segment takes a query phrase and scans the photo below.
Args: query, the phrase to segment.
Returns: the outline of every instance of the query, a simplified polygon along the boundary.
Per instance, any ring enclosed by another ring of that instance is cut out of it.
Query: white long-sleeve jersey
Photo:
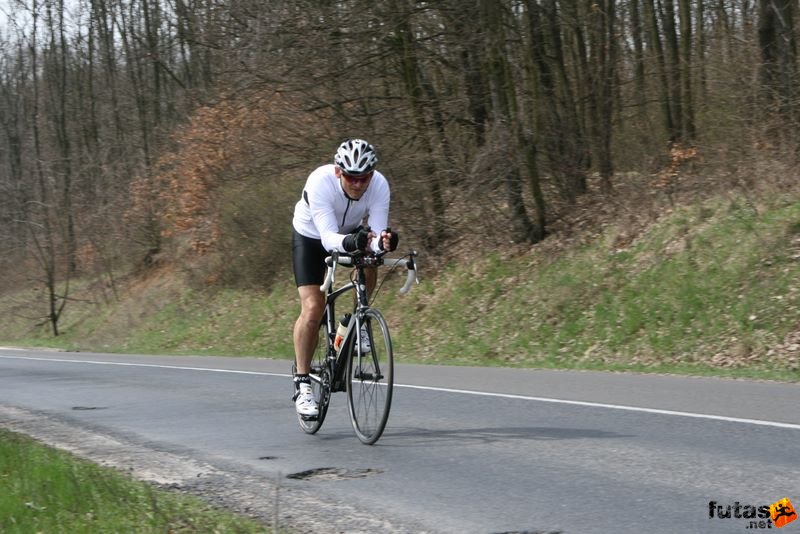
[[[353,232],[360,224],[369,224],[377,236],[387,227],[390,201],[390,189],[387,179],[379,172],[375,170],[367,188],[359,200],[348,197],[335,174],[335,165],[329,164],[315,169],[308,177],[300,200],[295,204],[293,223],[294,229],[303,236],[321,240],[326,250],[344,251],[342,244],[344,237]],[[379,239],[372,239],[372,246],[375,251],[379,251]]]

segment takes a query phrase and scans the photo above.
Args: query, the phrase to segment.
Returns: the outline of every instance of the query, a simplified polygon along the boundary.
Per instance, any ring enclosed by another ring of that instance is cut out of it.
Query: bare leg
[[[320,290],[318,285],[307,285],[298,287],[301,304],[301,312],[294,326],[293,335],[297,373],[302,374],[309,374],[311,362],[318,340],[318,335],[321,319],[324,312],[325,296]]]
[[[373,266],[371,267],[367,267],[364,269],[365,279],[367,290],[367,295],[370,296],[375,288],[377,280],[377,268]]]

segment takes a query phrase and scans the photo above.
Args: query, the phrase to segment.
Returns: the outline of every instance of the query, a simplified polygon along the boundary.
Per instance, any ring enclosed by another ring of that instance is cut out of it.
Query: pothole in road
[[[348,469],[329,467],[317,468],[286,475],[287,478],[299,480],[335,480],[364,478],[371,475],[382,473],[382,470],[374,469]]]

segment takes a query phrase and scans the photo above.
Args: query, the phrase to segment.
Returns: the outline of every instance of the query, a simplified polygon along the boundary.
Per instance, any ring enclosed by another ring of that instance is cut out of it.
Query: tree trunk
[[[672,115],[671,122],[673,126],[673,132],[670,138],[674,141],[684,141],[685,133],[682,128],[683,124],[683,105],[681,95],[681,80],[680,53],[676,25],[674,0],[659,0],[659,4],[663,1],[663,9],[660,9],[664,36],[668,53],[668,62],[670,105]]]
[[[657,74],[659,81],[660,98],[664,123],[665,128],[668,134],[670,141],[677,141],[678,138],[677,131],[673,118],[670,91],[670,84],[663,47],[659,30],[658,19],[654,3],[654,0],[644,0],[645,16],[648,22],[648,32],[650,45],[655,53]]]
[[[58,169],[62,182],[62,193],[60,213],[64,223],[67,270],[66,277],[70,278],[77,270],[76,250],[77,246],[75,224],[73,209],[73,196],[72,185],[73,179],[71,145],[70,137],[67,128],[67,97],[69,90],[67,86],[67,44],[64,25],[64,11],[63,0],[58,0],[55,5],[51,2],[47,2],[48,27],[50,34],[50,68],[46,69],[52,78],[50,82],[51,96],[50,100],[51,110],[50,116],[60,157],[58,164],[54,165],[54,169]]]
[[[538,235],[543,233],[543,229],[537,229],[529,218],[522,193],[522,179],[520,170],[519,153],[530,140],[525,138],[518,118],[515,113],[517,108],[514,99],[514,83],[511,77],[504,42],[504,34],[501,13],[491,0],[481,0],[481,19],[486,23],[487,57],[496,127],[506,130],[511,139],[518,144],[505,148],[515,154],[515,159],[509,158],[509,163],[504,172],[503,181],[510,212],[511,237],[513,241],[535,243]]]
[[[119,22],[117,22],[121,41],[125,53],[128,76],[133,94],[138,118],[138,129],[140,133],[141,147],[145,168],[149,169],[152,165],[151,152],[151,124],[149,118],[148,94],[150,90],[145,84],[145,79],[140,58],[142,50],[134,47],[130,36],[135,30],[133,26],[127,27],[128,22],[136,20],[135,15],[127,18],[121,13]]]
[[[41,136],[39,129],[39,105],[40,93],[38,55],[38,21],[39,17],[37,0],[32,1],[32,28],[30,50],[31,70],[33,93],[31,115],[33,138],[33,148],[35,160],[35,175],[38,188],[35,203],[37,209],[30,215],[39,217],[37,221],[29,221],[28,225],[31,232],[31,237],[36,249],[36,257],[43,272],[46,291],[48,312],[47,318],[54,336],[59,336],[59,312],[56,273],[56,250],[55,239],[51,217],[52,203],[52,197],[49,184],[45,174]]]
[[[426,160],[430,163],[426,175],[426,179],[432,207],[432,226],[429,234],[425,240],[430,244],[446,236],[445,213],[446,207],[443,196],[442,180],[434,162],[432,143],[428,134],[429,130],[426,124],[423,96],[423,83],[421,79],[417,57],[415,52],[414,35],[409,21],[410,17],[407,15],[398,17],[397,31],[400,37],[400,50],[403,76],[405,87],[411,106],[417,131],[415,136],[422,145],[423,150],[427,153]],[[396,9],[402,7],[396,4]]]
[[[797,125],[798,92],[797,85],[797,54],[793,23],[793,10],[794,2],[790,0],[760,0],[759,5],[758,39],[761,52],[760,76],[763,94],[765,95],[767,110],[785,119],[791,124]]]
[[[590,7],[590,62],[591,66],[590,77],[592,90],[590,100],[593,152],[603,191],[609,193],[612,189],[613,163],[611,148],[613,105],[613,89],[616,57],[615,20],[616,16],[615,0],[600,0],[596,5],[595,0],[588,0],[592,3]]]
[[[643,122],[647,124],[647,91],[645,81],[646,73],[645,75],[644,38],[644,31],[642,19],[641,0],[631,0],[630,8],[631,10],[631,38],[633,42],[634,51],[633,60],[635,95],[635,102],[638,109],[644,116]]]
[[[682,126],[682,131],[687,142],[692,142],[696,136],[693,100],[693,87],[692,74],[694,67],[692,56],[693,42],[693,29],[690,0],[679,0],[681,60],[680,65],[680,75],[682,83],[682,101],[683,105]]]
[[[465,2],[457,0],[457,5],[450,7],[455,13],[447,18],[453,27],[453,32],[459,39],[460,50],[458,56],[461,65],[467,102],[467,109],[475,140],[475,144],[479,147],[485,143],[485,130],[489,112],[486,104],[488,92],[487,85],[480,63],[480,46],[481,34],[484,30],[479,19],[478,1],[470,0]]]
[[[105,84],[107,88],[111,106],[112,122],[114,126],[115,141],[114,145],[118,150],[125,146],[126,130],[120,114],[120,99],[118,93],[118,79],[116,59],[116,50],[114,44],[114,21],[111,17],[105,0],[91,0],[92,12],[98,31],[104,66]]]
[[[589,164],[589,151],[586,145],[586,135],[580,119],[581,98],[575,96],[585,90],[580,87],[580,79],[576,77],[578,88],[574,89],[568,72],[560,19],[556,0],[548,0],[543,8],[534,1],[527,1],[528,23],[532,61],[536,67],[543,100],[539,108],[542,150],[549,163],[550,171],[555,178],[561,197],[569,203],[573,203],[578,196],[586,192],[586,175]],[[575,39],[581,39],[580,35],[576,33]],[[577,10],[571,16],[577,16]]]

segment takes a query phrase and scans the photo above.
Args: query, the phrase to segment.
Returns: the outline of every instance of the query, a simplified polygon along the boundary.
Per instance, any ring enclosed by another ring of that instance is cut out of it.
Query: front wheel
[[[393,387],[393,351],[388,327],[384,318],[378,310],[368,309],[361,321],[361,335],[350,335],[350,356],[347,366],[347,383],[348,405],[352,425],[358,438],[365,444],[374,444],[380,437],[384,430],[390,411]],[[367,339],[359,344],[359,338],[365,335]]]

